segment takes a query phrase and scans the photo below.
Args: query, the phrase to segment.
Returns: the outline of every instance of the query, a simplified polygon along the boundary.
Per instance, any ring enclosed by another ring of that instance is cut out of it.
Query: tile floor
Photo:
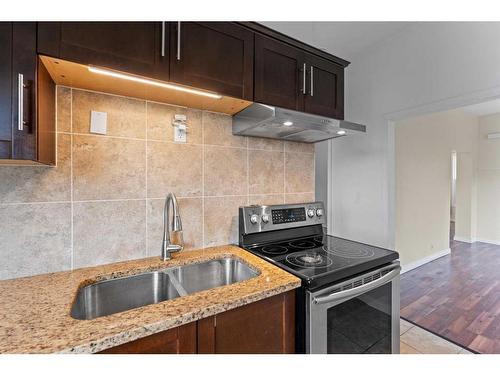
[[[400,321],[400,353],[403,354],[472,354],[472,353],[448,341],[425,330],[402,319]]]

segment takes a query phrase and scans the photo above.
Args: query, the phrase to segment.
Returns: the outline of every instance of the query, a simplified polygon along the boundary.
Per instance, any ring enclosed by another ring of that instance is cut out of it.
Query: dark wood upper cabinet
[[[268,38],[260,35],[256,35],[255,40],[255,90],[254,101],[295,110],[302,110],[303,104],[303,99],[302,90],[304,89],[303,74],[304,63],[302,51],[279,41]]]
[[[12,94],[11,90],[12,88],[12,23],[8,22],[0,22],[0,159],[11,159],[12,151]]]
[[[307,69],[306,76],[308,85],[304,99],[304,112],[340,119],[344,119],[344,69],[340,66],[322,58],[311,54],[305,54],[305,61]]]
[[[1,163],[11,160],[41,162],[47,164],[55,164],[55,100],[54,95],[55,87],[47,71],[39,67],[39,63],[36,51],[36,22],[14,22],[12,23],[0,23],[0,155]],[[44,109],[40,109],[38,104],[43,101],[46,105]]]
[[[344,67],[336,63],[305,51],[297,47],[278,40],[257,34],[255,40],[255,92],[254,101],[286,108],[329,117],[343,119],[344,95]]]
[[[250,30],[236,24],[228,22],[172,22],[170,30],[170,77],[171,81],[186,85],[208,90],[232,97],[249,100],[253,100],[253,70],[254,36]]]
[[[57,23],[51,22],[39,22],[38,27],[38,53],[84,64],[88,64],[100,66],[144,76],[164,80],[169,80],[169,47],[168,24],[164,22],[61,22]]]

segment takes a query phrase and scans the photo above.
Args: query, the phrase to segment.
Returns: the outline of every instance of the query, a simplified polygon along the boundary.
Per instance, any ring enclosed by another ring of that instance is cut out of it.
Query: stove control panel
[[[239,226],[240,234],[246,234],[299,227],[320,224],[326,225],[326,220],[324,216],[324,206],[322,202],[312,202],[310,203],[295,204],[260,206],[256,205],[252,206],[239,207]]]

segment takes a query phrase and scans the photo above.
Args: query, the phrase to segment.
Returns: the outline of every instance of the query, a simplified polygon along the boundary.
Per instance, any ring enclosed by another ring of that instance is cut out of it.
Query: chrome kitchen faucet
[[[161,257],[163,261],[171,259],[171,254],[182,250],[184,246],[183,240],[182,225],[177,200],[173,193],[168,193],[166,197],[163,213],[163,222],[164,226],[163,241],[161,253]],[[172,206],[173,216],[171,228],[170,227],[170,206]]]

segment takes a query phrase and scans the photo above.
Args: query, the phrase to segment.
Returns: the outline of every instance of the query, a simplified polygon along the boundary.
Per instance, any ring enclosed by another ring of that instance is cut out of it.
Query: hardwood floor
[[[451,255],[443,257],[401,275],[401,317],[406,319],[434,333],[471,350],[480,353],[500,353],[500,246],[483,243],[470,244],[456,241],[450,241]]]

